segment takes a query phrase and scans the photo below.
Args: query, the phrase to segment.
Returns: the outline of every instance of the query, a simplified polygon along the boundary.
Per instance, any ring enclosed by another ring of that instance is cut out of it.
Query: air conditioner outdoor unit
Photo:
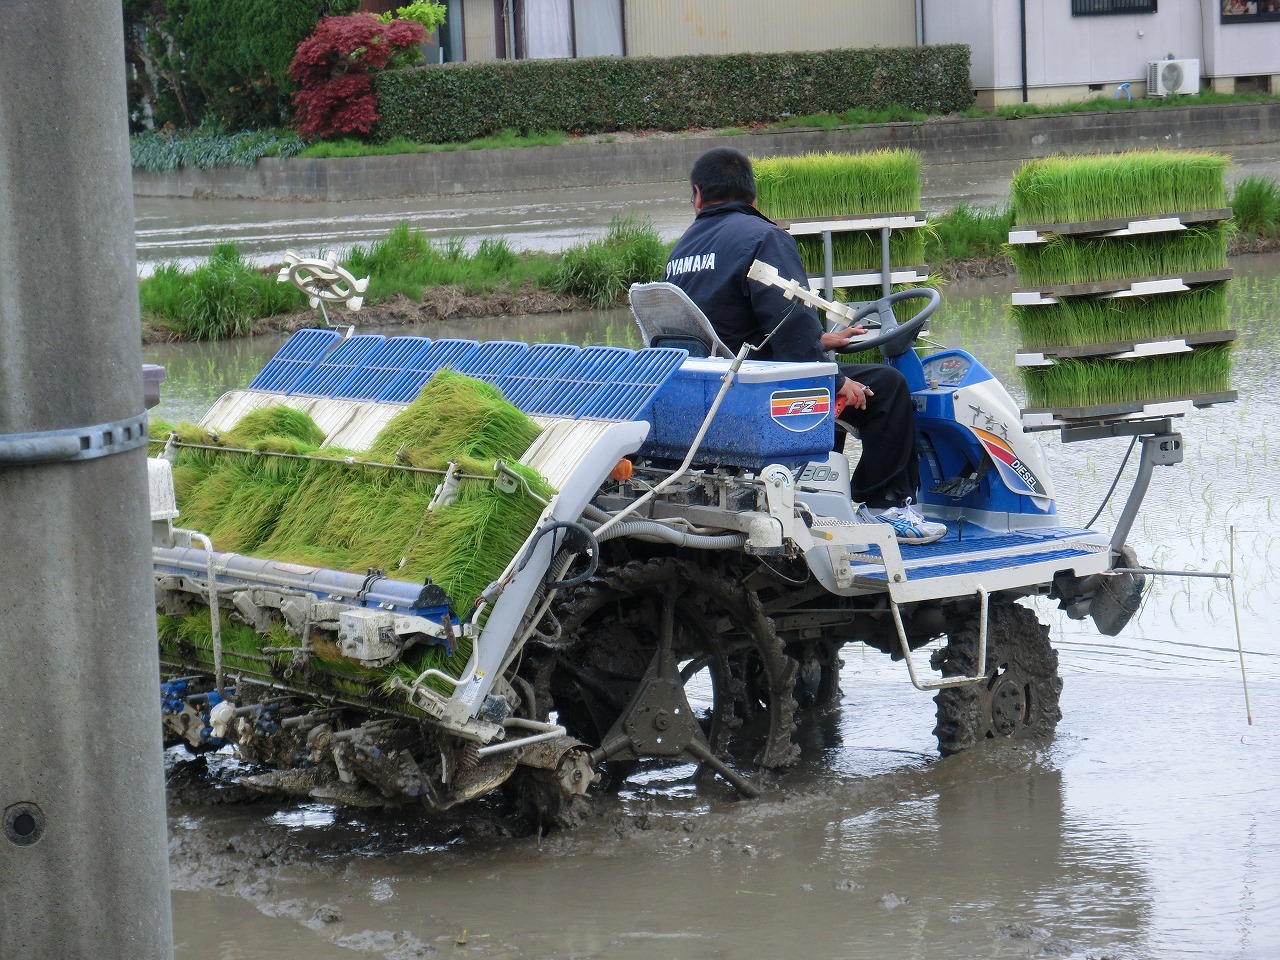
[[[1148,69],[1147,90],[1149,96],[1165,97],[1171,94],[1198,94],[1200,87],[1199,59],[1167,59],[1149,62]]]

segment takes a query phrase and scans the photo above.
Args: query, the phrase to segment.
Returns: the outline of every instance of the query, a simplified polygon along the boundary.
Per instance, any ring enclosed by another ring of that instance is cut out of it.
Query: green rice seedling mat
[[[1056,236],[1043,243],[1010,246],[1010,255],[1022,286],[1083,284],[1092,282],[1175,275],[1228,268],[1227,248],[1230,235],[1229,225],[1223,221],[1209,224],[1192,226],[1182,231],[1126,237],[1094,237]]]
[[[816,153],[797,156],[753,159],[758,194],[757,207],[773,220],[832,219],[920,210],[922,157],[910,150],[883,150],[852,154]],[[878,270],[882,263],[881,231],[877,229],[832,233],[834,271],[842,273]],[[923,261],[925,244],[923,229],[897,230],[890,236],[890,260],[895,265],[916,265]],[[821,235],[796,237],[805,268],[812,276],[825,273],[825,259]]]
[[[1174,397],[1163,397],[1156,400],[1134,401],[1083,407],[1023,408],[1024,428],[1031,431],[1046,430],[1057,430],[1073,421],[1089,422],[1137,416],[1142,417],[1162,417],[1168,414],[1162,409],[1165,405],[1188,403],[1197,409],[1237,401],[1238,393],[1233,390],[1216,393]]]
[[[489,384],[442,369],[423,388],[417,399],[386,424],[368,451],[354,452],[321,447],[323,435],[306,413],[280,405],[255,409],[224,435],[215,435],[188,423],[171,428],[174,486],[182,525],[208,534],[217,550],[357,573],[379,568],[399,580],[436,582],[452,598],[455,611],[467,615],[478,596],[520,551],[554,491],[540,475],[516,462],[540,432],[537,425]],[[440,645],[413,650],[404,661],[374,678],[389,683],[392,674],[413,679],[428,665],[458,676],[469,655],[469,640],[462,638],[452,656]],[[331,659],[318,654],[310,660],[350,695],[369,684],[371,672],[336,655]],[[280,664],[261,652],[273,642],[257,636],[257,645],[245,637],[245,650],[230,653],[249,658],[236,668],[276,676]],[[498,489],[496,464],[500,460],[524,479],[512,493]],[[213,659],[198,652],[212,647],[187,638],[183,662],[208,668]],[[449,474],[456,485],[452,501],[432,508],[432,500]],[[353,677],[336,675],[354,669]]]
[[[1063,358],[1049,366],[1022,368],[1030,409],[1043,408],[1058,410],[1085,407],[1094,407],[1226,393],[1231,385],[1232,348],[1230,344],[1215,344],[1195,349],[1191,353],[1171,354],[1128,360],[1113,360],[1094,358]]]
[[[1183,345],[1190,347],[1230,343],[1236,341],[1236,332],[1232,330],[1214,330],[1209,332],[1188,334],[1177,336],[1097,342],[1074,346],[1064,345],[1046,345],[1035,351],[1019,350],[1018,357],[1073,358],[1097,357],[1135,352],[1141,348],[1150,348],[1152,354],[1159,353],[1162,345]]]
[[[1103,155],[1037,158],[1026,162],[1012,178],[1010,186],[1011,207],[1016,225],[1093,221],[1143,216],[1169,211],[1218,210],[1229,206],[1224,174],[1231,160],[1227,156],[1206,152],[1149,150]]]
[[[1200,334],[1225,329],[1229,321],[1229,308],[1225,283],[1214,283],[1182,293],[1127,297],[1065,297],[1053,305],[1010,306],[1010,314],[1018,329],[1022,345],[1027,348],[1039,348],[1053,345],[1071,346]]]

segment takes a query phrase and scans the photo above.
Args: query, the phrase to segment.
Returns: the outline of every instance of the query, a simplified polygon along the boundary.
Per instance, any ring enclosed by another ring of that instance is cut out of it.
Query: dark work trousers
[[[856,429],[864,449],[851,478],[852,499],[875,509],[901,505],[907,497],[915,497],[919,481],[917,446],[912,399],[906,380],[898,370],[884,364],[853,364],[839,363],[839,370],[845,376],[870,388],[873,394],[864,410],[847,406],[839,419]],[[836,450],[843,451],[844,431],[836,427]]]

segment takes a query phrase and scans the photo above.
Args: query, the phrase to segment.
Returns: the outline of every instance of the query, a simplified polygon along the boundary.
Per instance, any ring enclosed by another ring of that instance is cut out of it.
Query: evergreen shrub
[[[942,45],[917,48],[842,49],[810,52],[652,57],[604,57],[439,65],[384,72],[372,77],[381,118],[374,134],[382,139],[400,136],[419,141],[439,143],[467,141],[508,129],[523,131],[557,129],[582,135],[627,130],[678,130],[746,125],[817,113],[838,113],[855,108],[880,110],[896,105],[934,115],[965,110],[973,101],[967,45]]]

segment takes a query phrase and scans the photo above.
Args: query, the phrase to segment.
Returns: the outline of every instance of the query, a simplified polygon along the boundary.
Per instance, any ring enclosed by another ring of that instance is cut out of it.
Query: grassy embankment
[[[483,304],[487,299],[507,305],[536,296],[544,310],[621,305],[631,282],[660,279],[670,247],[648,222],[628,217],[615,219],[605,237],[571,248],[560,255],[512,251],[502,239],[488,239],[471,253],[456,238],[441,245],[403,224],[382,240],[353,250],[343,263],[354,275],[371,277],[365,303],[372,307],[402,298],[417,305],[433,291],[448,290]],[[265,321],[307,310],[305,298],[290,285],[277,283],[275,270],[259,270],[246,263],[230,243],[218,246],[207,263],[189,272],[167,263],[139,285],[143,324],[154,339],[197,340],[220,339],[250,334]],[[961,273],[962,265],[996,259],[1003,270],[1005,244],[1012,220],[1008,210],[961,205],[932,219],[924,257],[938,275]],[[1254,175],[1239,182],[1231,199],[1237,239],[1280,238],[1280,183]]]

